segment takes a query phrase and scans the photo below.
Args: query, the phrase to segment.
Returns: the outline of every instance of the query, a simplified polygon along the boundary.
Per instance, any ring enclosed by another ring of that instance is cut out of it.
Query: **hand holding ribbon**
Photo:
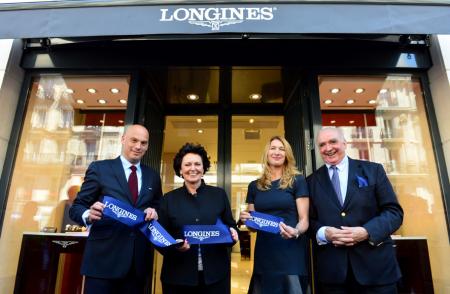
[[[250,211],[251,218],[246,220],[245,223],[246,226],[254,229],[270,233],[276,234],[280,233],[280,223],[284,221],[283,218],[267,214],[261,213],[254,211]]]

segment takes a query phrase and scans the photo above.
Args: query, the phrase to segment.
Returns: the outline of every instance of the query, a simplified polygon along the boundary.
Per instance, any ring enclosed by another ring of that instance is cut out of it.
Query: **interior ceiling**
[[[388,95],[392,95],[390,89],[394,89],[398,88],[398,83],[402,82],[399,76],[395,76],[395,79],[390,79],[385,76],[373,77],[375,76],[361,76],[349,78],[348,76],[321,76],[319,79],[319,89],[321,110],[341,110],[364,109],[373,110],[377,108],[380,95],[380,90],[385,89]],[[359,88],[364,89],[364,92],[358,94],[354,91]],[[347,104],[346,101],[350,99],[354,100],[354,104]],[[404,81],[410,81],[411,80],[410,76],[405,76]],[[337,93],[332,93],[331,90],[336,88],[340,91]],[[325,104],[325,100],[329,100],[333,100],[331,104]],[[376,103],[372,104],[368,102],[375,99]]]
[[[91,110],[99,110],[104,109],[111,110],[126,109],[126,104],[121,103],[119,100],[123,99],[127,102],[129,93],[129,77],[125,76],[104,76],[100,77],[92,76],[75,77],[69,76],[57,76],[49,75],[38,79],[33,83],[32,94],[36,95],[40,87],[43,91],[44,95],[52,95],[53,98],[59,97],[65,97],[69,98],[74,109]],[[97,101],[101,99],[107,100],[105,104],[101,104]],[[96,89],[95,93],[88,92],[88,89]],[[118,93],[111,92],[111,89],[117,89]],[[81,100],[85,103],[77,103],[77,100]],[[60,91],[61,96],[55,91]]]

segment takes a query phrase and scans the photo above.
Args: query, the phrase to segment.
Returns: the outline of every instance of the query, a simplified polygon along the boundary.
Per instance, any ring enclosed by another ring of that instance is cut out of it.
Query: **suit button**
[[[197,222],[199,222],[199,219],[197,218],[194,220]]]
[[[342,217],[345,217],[346,215],[345,211],[344,213],[343,211],[341,214]]]

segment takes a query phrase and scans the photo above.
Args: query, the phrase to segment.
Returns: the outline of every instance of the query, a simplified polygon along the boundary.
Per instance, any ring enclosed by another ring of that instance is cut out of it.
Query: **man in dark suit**
[[[403,218],[403,211],[382,166],[376,163],[351,159],[346,154],[346,143],[342,130],[337,128],[325,128],[319,131],[316,141],[325,165],[320,168],[307,178],[310,195],[310,230],[313,238],[317,240],[316,253],[316,267],[320,293],[396,293],[396,283],[401,276],[390,235],[401,226]]]
[[[148,276],[153,266],[153,253],[150,243],[138,229],[129,227],[112,219],[102,217],[103,206],[102,197],[107,195],[142,210],[146,213],[145,220],[157,219],[157,210],[162,194],[159,174],[139,162],[148,149],[149,135],[145,127],[138,125],[132,125],[125,128],[125,132],[121,139],[122,147],[122,153],[118,158],[93,162],[87,169],[84,182],[70,210],[70,217],[78,223],[90,226],[82,264],[81,273],[86,276],[85,283],[85,293],[142,293]]]

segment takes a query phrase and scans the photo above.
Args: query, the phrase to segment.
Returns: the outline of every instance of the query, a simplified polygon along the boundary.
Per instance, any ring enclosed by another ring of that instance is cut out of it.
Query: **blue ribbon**
[[[109,196],[104,196],[103,201],[105,205],[103,211],[103,215],[107,216],[128,226],[133,227],[139,227],[140,231],[144,234],[151,243],[159,247],[166,247],[179,244],[155,219],[149,222],[145,222],[145,214],[141,211],[123,202]]]
[[[279,228],[280,222],[284,222],[283,218],[262,213],[254,211],[250,211],[252,218],[247,220],[244,224],[248,227],[258,230],[276,234],[280,233],[280,229]]]
[[[220,219],[218,219],[215,225],[187,225],[183,226],[184,235],[190,244],[210,244],[229,243],[233,242],[230,231],[227,226],[222,223]]]

